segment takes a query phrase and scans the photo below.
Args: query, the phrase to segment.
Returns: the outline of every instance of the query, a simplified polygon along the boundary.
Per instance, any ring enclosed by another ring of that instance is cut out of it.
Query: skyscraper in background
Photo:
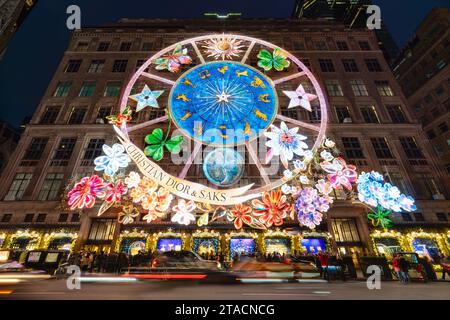
[[[362,28],[366,28],[367,17],[369,16],[366,12],[368,6],[372,4],[372,0],[296,0],[295,6],[292,14],[292,18],[305,19],[321,19],[335,21],[343,24],[348,28],[353,29]],[[399,53],[399,49],[396,43],[392,37],[386,25],[381,20],[381,29],[374,30],[378,40],[378,45],[383,52],[386,59],[389,64],[392,63]]]
[[[32,8],[34,7],[37,1],[35,0],[0,0],[0,60],[4,54],[7,47],[8,43],[18,28]]]

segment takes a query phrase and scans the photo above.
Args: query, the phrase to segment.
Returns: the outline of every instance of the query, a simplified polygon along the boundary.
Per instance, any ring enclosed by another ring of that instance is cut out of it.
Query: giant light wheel
[[[198,37],[182,41],[162,50],[148,59],[131,78],[121,97],[119,114],[108,116],[120,143],[102,146],[105,154],[94,159],[95,171],[104,171],[103,178],[93,174],[78,181],[68,193],[68,204],[73,211],[93,207],[97,198],[103,201],[98,212],[99,217],[113,207],[121,207],[118,217],[119,223],[130,224],[142,213],[148,223],[167,217],[172,211],[171,221],[183,225],[188,225],[194,222],[200,227],[223,218],[234,223],[236,230],[247,226],[262,229],[283,225],[284,219],[296,217],[300,225],[313,229],[320,223],[333,202],[332,191],[344,191],[349,199],[355,199],[354,186],[356,182],[358,201],[372,210],[368,215],[374,226],[390,227],[390,212],[412,211],[416,209],[413,198],[401,193],[397,187],[385,182],[382,175],[376,172],[358,174],[354,165],[349,164],[341,157],[332,140],[325,138],[327,119],[327,108],[323,92],[315,77],[297,57],[270,43],[246,36],[218,34]],[[184,161],[181,166],[175,162],[172,170],[166,171],[157,163],[164,158],[164,153],[179,154],[182,149]],[[201,164],[207,182],[199,183],[199,175],[187,175],[201,150],[206,155]],[[258,173],[260,184],[249,183],[241,178],[246,167],[242,160],[249,160]],[[146,148],[138,147],[130,137],[130,133],[136,138],[145,133]],[[274,164],[279,159],[282,165],[282,175],[279,169],[268,175],[268,164]],[[123,172],[132,160],[140,171]],[[147,118],[148,110],[160,110],[160,116]],[[170,136],[172,122],[181,133]],[[185,147],[193,147],[193,151],[184,155]],[[311,118],[316,122],[307,121],[310,112],[315,112]],[[165,131],[158,126],[166,127]]]
[[[299,133],[307,137],[305,141],[313,153],[319,148],[325,136],[327,121],[327,108],[323,92],[317,80],[309,69],[297,57],[285,50],[271,43],[258,39],[240,35],[215,34],[188,39],[174,44],[158,52],[147,60],[130,79],[120,100],[120,112],[137,102],[136,111],[146,106],[163,110],[167,105],[166,114],[157,118],[135,124],[128,123],[121,130],[126,134],[141,130],[149,129],[156,125],[173,121],[187,139],[194,142],[193,151],[178,174],[178,179],[185,179],[193,161],[204,145],[223,150],[230,150],[231,145],[244,145],[248,156],[256,166],[263,182],[260,186],[245,189],[245,195],[259,195],[263,192],[278,188],[287,181],[286,177],[280,178],[280,175],[268,175],[254,145],[253,141],[261,137],[273,123],[283,122],[290,127],[299,127]],[[320,108],[320,123],[311,123],[283,115],[280,110],[290,108],[300,108],[305,112],[312,112],[310,104],[316,104],[316,108]],[[223,189],[232,188],[232,182],[221,180],[222,184],[208,177],[209,181]],[[138,86],[143,89],[139,94],[132,94],[132,90]],[[227,133],[231,128],[236,133],[231,140]],[[227,161],[233,153],[220,154]],[[208,130],[215,134],[206,134]],[[283,100],[286,105],[281,105]]]

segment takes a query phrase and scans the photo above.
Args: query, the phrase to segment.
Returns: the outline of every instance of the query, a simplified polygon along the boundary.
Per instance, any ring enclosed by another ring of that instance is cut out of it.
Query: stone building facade
[[[106,115],[118,113],[119,96],[129,78],[145,60],[161,49],[184,39],[211,33],[237,33],[259,38],[275,44],[295,54],[315,74],[327,96],[329,120],[327,135],[335,140],[338,147],[348,161],[357,165],[359,171],[377,170],[384,173],[386,179],[417,199],[418,211],[395,216],[397,228],[433,228],[442,236],[449,226],[448,220],[440,220],[438,213],[444,213],[448,219],[450,190],[446,185],[445,172],[438,168],[437,159],[397,82],[383,56],[374,33],[364,29],[348,29],[340,25],[321,21],[271,20],[133,20],[123,19],[116,25],[88,28],[74,32],[67,49],[37,109],[1,179],[0,192],[0,235],[3,231],[4,246],[27,248],[43,246],[42,236],[51,237],[56,234],[70,238],[76,248],[120,250],[123,237],[146,238],[148,244],[165,235],[195,238],[196,225],[181,229],[170,223],[170,219],[148,224],[143,221],[124,228],[118,224],[113,213],[98,218],[95,210],[87,210],[81,214],[68,211],[62,200],[63,188],[69,181],[93,173],[93,159],[100,154],[102,143],[111,144],[114,139],[113,129],[105,120]],[[325,220],[315,233],[287,224],[283,230],[275,231],[298,240],[306,235],[326,238],[332,250],[344,253],[364,254],[375,250],[365,208],[354,204],[340,194]],[[226,224],[209,226],[213,231],[203,231],[226,242],[233,236],[233,227]],[[321,115],[316,111],[307,115],[296,109],[285,110],[281,113],[310,122],[317,122]],[[149,118],[162,116],[157,111],[141,115]],[[31,239],[24,245],[15,240],[25,238]],[[196,179],[195,170],[189,178]],[[137,142],[143,137],[135,136]]]

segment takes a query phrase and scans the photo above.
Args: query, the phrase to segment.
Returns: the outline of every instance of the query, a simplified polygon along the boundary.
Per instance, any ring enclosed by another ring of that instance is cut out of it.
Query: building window
[[[40,137],[38,138],[33,138],[30,143],[27,150],[26,151],[22,160],[40,160],[47,144],[49,139]]]
[[[336,113],[339,123],[351,123],[352,121],[351,115],[348,106],[335,106],[335,109]]]
[[[426,134],[428,138],[428,139],[432,140],[432,139],[436,138],[436,135],[433,129],[431,129],[427,131]]]
[[[106,60],[92,60],[88,70],[88,73],[101,73],[104,67],[105,61]]]
[[[336,43],[338,50],[343,51],[348,51],[349,49],[348,45],[346,41],[337,41]]]
[[[370,51],[371,49],[369,42],[365,41],[359,41],[358,43],[361,50],[366,51]]]
[[[1,222],[5,223],[10,222],[11,218],[12,218],[12,214],[4,214],[2,217],[2,218]]]
[[[303,42],[299,41],[294,41],[293,44],[294,50],[297,51],[301,51],[305,50],[305,47]]]
[[[374,106],[364,106],[360,108],[362,116],[363,116],[365,122],[368,123],[380,123],[376,110]]]
[[[116,97],[120,95],[121,88],[122,84],[120,81],[108,81],[105,88],[104,95],[106,97]]]
[[[394,93],[388,81],[375,81],[375,84],[377,88],[378,92],[380,96],[394,96]]]
[[[136,71],[144,64],[146,60],[139,59],[138,61],[137,59],[136,66]]]
[[[372,138],[370,139],[375,152],[378,159],[392,159],[393,157],[390,148],[386,139],[387,138],[381,137],[375,137],[377,138]]]
[[[89,43],[87,42],[78,42],[77,44],[76,51],[81,52],[85,52],[89,49],[88,48]]]
[[[117,73],[121,72],[125,72],[127,66],[128,60],[115,60],[113,66],[112,72]]]
[[[151,51],[153,48],[153,43],[151,42],[144,42],[142,45],[142,51]]]
[[[444,122],[438,125],[440,131],[443,133],[447,132],[449,130],[448,126],[446,122]]]
[[[40,192],[38,198],[38,200],[42,201],[49,200],[56,200],[59,194],[60,188],[63,180],[64,174],[60,173],[48,173],[44,181]]]
[[[105,118],[108,117],[111,113],[111,108],[109,107],[100,107],[98,110],[96,119],[96,123],[99,124],[103,124],[108,123],[108,120]]]
[[[446,222],[448,221],[448,217],[447,216],[445,213],[436,213],[436,218],[437,216],[438,221],[442,222]]]
[[[105,143],[105,139],[90,139],[83,158],[85,160],[93,160],[102,154],[102,147]]]
[[[115,229],[115,220],[111,219],[94,219],[92,222],[88,238],[88,240],[112,240],[113,238],[114,233]]]
[[[407,123],[406,118],[401,106],[397,105],[386,105],[387,109],[393,123]]]
[[[29,223],[33,222],[34,214],[26,214],[24,218],[24,221],[25,223]]]
[[[406,212],[402,212],[404,213],[401,213],[403,221],[409,222],[413,221],[412,217],[411,217],[410,213]]]
[[[37,223],[41,223],[45,222],[47,215],[48,214],[39,213],[36,220]]]
[[[339,80],[326,80],[325,83],[328,95],[331,96],[343,96],[343,92],[339,82]]]
[[[47,106],[40,120],[40,124],[54,124],[60,111],[61,107],[59,106]]]
[[[400,142],[404,151],[406,155],[409,159],[424,159],[424,155],[423,154],[417,145],[416,140],[412,137],[400,137]]]
[[[130,51],[132,44],[131,42],[122,42],[120,46],[120,51]]]
[[[74,148],[76,143],[76,138],[63,138],[60,143],[56,151],[55,152],[53,159],[56,160],[69,160],[71,157]]]
[[[378,60],[376,59],[365,59],[365,61],[367,68],[369,72],[381,72],[382,70],[381,65],[380,65]]]
[[[350,85],[355,96],[368,96],[368,92],[366,87],[363,81],[361,80],[350,80]]]
[[[66,73],[74,73],[78,72],[82,62],[81,58],[76,60],[69,60],[64,71]]]
[[[81,88],[79,93],[79,97],[89,97],[93,96],[94,93],[96,88],[96,81],[84,81]]]
[[[110,44],[109,42],[100,42],[97,48],[97,51],[108,51]]]
[[[344,69],[347,72],[359,72],[359,70],[357,65],[354,59],[343,59],[342,62]]]
[[[68,216],[68,214],[66,213],[61,213],[60,215],[59,213],[58,222],[62,223],[60,222],[67,222]]]
[[[334,237],[336,242],[360,242],[360,237],[357,228],[356,223],[354,219],[331,219]]]
[[[331,59],[319,59],[319,61],[320,67],[322,72],[335,72],[335,70],[333,62]]]
[[[420,212],[413,212],[414,217],[415,221],[420,222],[426,221],[425,220],[423,214]]]
[[[311,122],[316,123],[317,123],[321,121],[321,110],[319,106],[314,105],[312,106],[311,107],[311,112],[308,113],[309,119]]]
[[[73,107],[68,120],[68,124],[82,124],[84,118],[87,111],[87,108],[85,107]]]
[[[80,220],[80,215],[77,213],[73,213],[71,217],[71,222],[79,222]]]
[[[69,93],[72,83],[71,81],[63,81],[59,82],[53,95],[55,97],[67,97]]]
[[[25,191],[29,184],[31,180],[33,175],[30,173],[17,173],[15,176],[13,181],[6,196],[5,195],[5,200],[11,201],[16,200],[21,200]]]
[[[342,137],[342,141],[345,151],[345,153],[348,159],[364,159],[365,157],[361,146],[359,141],[357,137]]]
[[[323,51],[328,50],[326,42],[322,41],[316,41],[315,43],[314,41],[315,47],[315,49],[321,51]]]

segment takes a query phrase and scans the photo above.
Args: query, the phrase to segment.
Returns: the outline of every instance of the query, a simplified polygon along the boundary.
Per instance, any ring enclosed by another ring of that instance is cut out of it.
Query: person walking
[[[324,279],[328,281],[329,280],[328,263],[328,255],[325,253],[320,252],[319,255],[319,259],[321,267],[323,271],[323,275]]]
[[[396,255],[394,255],[392,260],[392,264],[393,268],[396,273],[397,277],[399,281],[399,282],[403,282],[403,278],[400,267],[399,261],[399,257]]]
[[[402,256],[399,259],[399,264],[400,270],[402,274],[403,280],[404,278],[404,283],[410,282],[409,271],[409,264],[407,260]]]

